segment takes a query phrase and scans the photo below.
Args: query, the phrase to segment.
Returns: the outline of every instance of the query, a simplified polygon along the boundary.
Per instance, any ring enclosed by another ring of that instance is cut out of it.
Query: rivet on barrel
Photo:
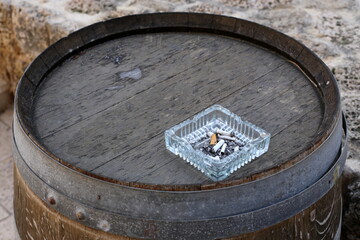
[[[110,229],[110,225],[108,221],[106,220],[100,220],[97,226],[102,230],[106,232],[108,232]]]
[[[310,213],[310,221],[313,222],[315,221],[316,217],[316,209],[313,209]]]
[[[47,199],[48,203],[51,205],[55,205],[56,204],[56,200],[54,196],[50,195],[49,195]]]
[[[77,209],[76,212],[76,216],[78,220],[84,220],[86,216],[84,210],[80,209]]]

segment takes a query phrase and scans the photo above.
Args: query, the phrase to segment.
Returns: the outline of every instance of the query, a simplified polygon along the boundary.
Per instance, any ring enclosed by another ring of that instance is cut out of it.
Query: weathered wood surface
[[[35,194],[34,194],[21,176],[16,166],[14,168],[14,203],[15,219],[17,227],[17,230],[22,240],[36,240],[41,239],[56,240],[60,239],[77,240],[89,240],[93,239],[100,240],[125,240],[130,238],[123,236],[118,236],[90,228],[77,222],[65,217],[48,206]]]
[[[282,239],[286,240],[307,239],[340,239],[341,214],[342,210],[341,189],[341,179],[339,179],[334,187],[322,198],[317,202],[297,215],[287,220],[264,229],[253,233],[250,233],[239,236],[225,239],[232,240],[247,240],[251,239],[274,240]]]
[[[215,104],[220,104],[249,121],[263,128],[272,134],[269,152],[233,173],[228,180],[244,179],[277,166],[286,165],[286,162],[306,149],[315,137],[323,119],[323,103],[315,87],[302,71],[286,59],[268,50],[240,40],[212,34],[192,33],[179,33],[156,33],[135,35],[106,42],[86,50],[66,61],[50,73],[37,90],[35,98],[33,120],[37,136],[45,147],[56,156],[72,165],[101,176],[118,180],[160,185],[205,184],[212,182],[184,161],[168,152],[165,147],[163,132],[172,126],[192,116],[205,108]]]
[[[19,173],[17,166],[14,169],[15,184],[14,191],[14,202],[15,218],[19,234],[22,239],[59,239],[80,240],[85,239],[90,240],[94,239],[98,240],[107,239],[113,240],[128,239],[134,239],[123,236],[115,235],[91,228],[65,217],[60,213],[52,209],[37,196],[31,190]],[[339,229],[341,214],[341,179],[338,179],[336,184],[327,194],[314,204],[300,213],[286,220],[262,230],[225,239],[234,240],[236,239],[241,240],[259,239],[270,240],[287,239],[291,240],[304,239],[334,239]],[[146,230],[150,238],[157,237],[150,234],[155,230],[150,228]]]

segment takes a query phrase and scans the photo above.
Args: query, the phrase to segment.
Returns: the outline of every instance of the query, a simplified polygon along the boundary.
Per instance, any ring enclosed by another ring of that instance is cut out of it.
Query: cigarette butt
[[[236,141],[236,138],[234,137],[232,137],[224,135],[219,135],[219,138],[222,139],[234,141]]]
[[[214,145],[217,144],[217,138],[216,134],[212,134],[211,137],[210,141],[210,145]]]
[[[222,146],[221,151],[221,153],[224,153],[226,149],[227,145],[225,142]]]
[[[232,132],[228,132],[221,130],[218,128],[216,130],[217,133],[222,135],[229,136],[229,137],[234,136],[234,133]]]
[[[218,150],[225,142],[224,140],[221,140],[213,147],[213,151],[216,153]]]

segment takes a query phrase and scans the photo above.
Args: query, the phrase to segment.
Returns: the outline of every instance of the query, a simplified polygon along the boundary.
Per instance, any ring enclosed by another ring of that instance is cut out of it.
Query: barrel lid
[[[36,145],[43,149],[53,160],[84,174],[107,181],[134,187],[167,190],[202,190],[236,185],[269,176],[291,167],[314,152],[332,133],[340,113],[339,94],[334,77],[322,61],[306,47],[291,38],[276,31],[254,23],[234,18],[203,14],[174,13],[170,14],[149,14],[121,18],[95,24],[80,30],[57,42],[41,54],[27,69],[18,87],[16,99],[17,115],[24,130]],[[235,172],[223,181],[215,183],[182,159],[167,151],[164,142],[164,131],[214,104],[220,104],[244,119],[268,131],[272,136],[268,152]]]

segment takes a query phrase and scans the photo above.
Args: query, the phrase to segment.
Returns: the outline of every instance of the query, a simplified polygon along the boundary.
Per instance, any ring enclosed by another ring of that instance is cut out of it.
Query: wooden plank
[[[284,128],[279,128],[279,132],[274,135],[271,140],[270,150],[259,158],[254,160],[254,164],[248,164],[236,171],[228,180],[236,179],[254,174],[260,173],[275,166],[279,166],[298,154],[305,148],[307,147],[316,134],[322,120],[321,117],[321,107],[317,105],[303,116],[295,121],[294,123],[289,122],[289,126],[284,125]]]
[[[39,131],[40,137],[45,138],[69,126],[71,126],[80,122],[85,118],[91,118],[98,113],[106,110],[108,112],[108,108],[116,108],[116,105],[121,104],[122,99],[119,100],[114,98],[114,94],[118,95],[122,93],[111,93],[114,91],[107,91],[103,94],[100,92],[96,94],[96,98],[92,102],[93,96],[88,96],[86,100],[82,99],[78,104],[74,103],[75,107],[68,109],[64,109],[64,111],[60,111],[49,116],[45,116],[41,119],[35,119],[35,121],[39,121],[44,120]],[[169,92],[171,87],[178,87],[179,84],[185,85],[189,81],[193,82],[194,80],[191,75],[198,73],[203,68],[208,67],[222,69],[219,64],[223,61],[215,57],[209,59],[200,65],[198,64],[178,74],[168,76],[167,82],[161,81],[158,83],[147,88],[146,90],[141,87],[141,90],[134,94],[128,97],[131,98],[139,97],[138,94],[144,92],[142,95],[148,94],[151,89],[151,94],[157,95],[163,92],[156,92],[159,88],[163,87],[163,91]],[[215,76],[219,77],[215,80],[220,80],[221,73],[217,73]],[[192,91],[196,91],[198,86],[194,85]],[[131,104],[132,101],[128,99],[123,101]],[[208,86],[210,87],[214,87],[215,82]],[[182,81],[173,85],[172,83],[176,81]],[[239,54],[244,51],[242,49],[237,52]],[[156,100],[154,96],[153,98],[156,102],[160,100]],[[133,69],[138,69],[135,65]],[[182,85],[180,89],[185,89]],[[159,72],[152,69],[153,72]],[[83,110],[79,113],[79,109]],[[157,78],[154,75],[153,78]],[[168,87],[164,87],[166,84]],[[151,96],[147,97],[151,99]],[[98,106],[95,109],[94,106]]]
[[[25,131],[28,133],[30,131],[27,129],[32,129],[33,122],[31,116],[32,109],[31,108],[31,104],[34,100],[34,93],[36,89],[36,88],[32,82],[24,75],[20,80],[20,84],[17,91],[20,93],[15,100],[15,104],[19,107],[17,109],[18,113],[24,116],[21,121],[27,128]],[[15,114],[17,114],[16,111]]]
[[[333,188],[324,196],[318,201],[293,217],[269,227],[258,231],[224,239],[231,240],[237,240],[260,239],[268,240],[289,239],[299,240],[304,239],[335,239],[336,234],[340,226],[341,222],[342,203],[341,202],[341,181],[337,181]]]
[[[35,107],[35,124],[37,133],[42,139],[43,144],[58,157],[75,166],[102,176],[132,182],[159,184],[206,184],[210,181],[197,170],[166,151],[163,140],[163,132],[170,127],[188,118],[212,104],[219,103],[249,121],[267,130],[273,135],[301,138],[299,144],[291,146],[292,141],[282,141],[283,145],[277,145],[281,138],[272,139],[271,148],[262,164],[260,160],[243,167],[232,175],[227,180],[240,179],[270,168],[289,159],[289,152],[302,150],[314,135],[314,129],[310,128],[303,133],[303,138],[296,136],[299,132],[295,130],[289,133],[283,130],[314,109],[319,113],[311,116],[320,120],[322,112],[319,95],[304,74],[291,63],[273,53],[245,42],[209,34],[157,33],[158,34],[136,35],[111,41],[92,48],[64,63],[56,69],[38,91]],[[124,88],[116,88],[118,83],[113,76],[130,69],[136,69],[139,65],[143,76],[140,80],[123,79]],[[113,56],[119,56],[120,51],[124,55],[120,63],[113,62]],[[111,56],[109,60],[104,62],[104,56]],[[56,90],[63,87],[63,91]]]
[[[287,114],[287,108],[281,108],[283,111],[278,110],[279,115],[283,116],[283,122],[286,122],[286,125],[277,124],[271,125],[267,125],[265,129],[269,128],[273,135],[270,144],[269,151],[249,164],[242,167],[235,172],[226,179],[228,181],[239,179],[243,179],[255,174],[263,172],[274,167],[282,164],[295,154],[298,154],[314,138],[321,123],[321,105],[309,106],[300,114]],[[168,158],[167,162],[162,167],[159,163],[159,168],[154,169],[147,175],[143,172],[138,164],[136,173],[132,172],[134,178],[126,179],[145,183],[171,185],[184,184],[182,185],[200,184],[209,184],[213,182],[210,180],[199,171],[195,172],[190,170],[195,168],[187,163],[179,157]],[[95,172],[101,175],[101,171],[107,169],[106,176],[115,176],[122,179],[122,171],[115,172],[116,168],[112,168],[114,164],[122,164],[117,160],[107,166],[103,166]],[[149,159],[141,159],[144,161],[152,161]],[[269,111],[270,113],[275,108],[270,108]],[[171,172],[171,176],[168,176],[168,172]],[[303,128],[307,129],[305,134]],[[130,162],[126,164],[132,166]],[[290,96],[286,94],[283,96]]]
[[[167,79],[167,77],[177,74],[192,66],[197,64],[214,55],[220,54],[224,49],[231,48],[238,42],[224,38],[215,37],[210,35],[200,35],[194,38],[192,34],[142,34],[114,40],[93,47],[75,55],[52,72],[42,84],[34,110],[34,117],[46,118],[63,114],[69,112],[83,102],[94,101],[94,104],[100,104],[105,105],[103,97],[107,100],[122,101],[155,84]],[[121,79],[119,74],[135,68],[141,68],[143,77],[136,81],[129,81],[129,79]],[[175,67],[159,68],[159,65],[170,65],[176,61],[183,62]],[[238,49],[245,49],[250,46],[239,43]]]
[[[103,69],[100,64],[100,69],[95,73],[83,75],[80,73],[72,74],[79,77],[73,84],[69,84],[64,90],[64,93],[56,91],[62,86],[53,86],[50,91],[47,89],[41,90],[40,94],[44,91],[50,93],[45,97],[40,96],[36,102],[35,107],[35,114],[38,109],[54,109],[54,111],[35,117],[35,121],[43,121],[47,124],[43,124],[39,130],[40,137],[43,137],[71,124],[95,113],[132,97],[167,80],[179,75],[179,74],[197,66],[204,61],[213,59],[226,49],[231,49],[233,44],[223,44],[228,47],[218,47],[217,44],[212,45],[213,39],[211,39],[207,48],[195,45],[197,50],[191,52],[193,43],[190,40],[186,41],[189,49],[185,51],[175,52],[175,57],[169,56],[167,52],[162,53],[166,55],[155,58],[156,62],[146,58],[140,59],[139,63],[132,60],[129,64],[125,64],[124,71],[118,69],[114,72],[106,69],[107,67],[114,68],[114,63],[107,64]],[[133,69],[140,70],[142,75],[142,79],[136,80],[127,78],[122,79],[118,76],[123,72]],[[246,50],[250,46],[244,45],[238,47],[238,53]],[[62,106],[63,98],[76,98]],[[87,83],[88,79],[96,79],[94,83],[91,82]],[[58,107],[53,105],[53,101],[58,101]],[[60,76],[68,76],[61,70]],[[176,61],[186,62],[180,66]],[[71,72],[65,66],[64,72]],[[75,96],[80,94],[85,96],[78,98]],[[59,82],[63,80],[54,79]],[[92,92],[87,91],[88,87]],[[137,58],[135,54],[132,58]],[[163,66],[159,68],[159,63]],[[82,109],[80,114],[78,109]],[[92,106],[98,106],[96,109]],[[157,51],[157,55],[161,54]],[[77,85],[79,81],[80,86]]]
[[[232,107],[241,105],[243,109],[247,109],[251,106],[254,111],[267,103],[272,101],[293,87],[293,91],[299,87],[303,87],[309,85],[298,72],[299,71],[288,64],[285,64],[271,73],[251,83],[234,94],[227,98],[226,107]],[[113,159],[111,164],[110,162],[104,166],[99,164],[100,169],[97,169],[94,173],[106,176],[110,176],[115,178],[128,179],[130,174],[135,174],[131,179],[134,180],[149,173],[140,170],[148,168],[156,164],[158,169],[163,164],[165,164],[173,158],[171,154],[167,152],[164,145],[163,135],[161,132],[160,135],[155,138],[148,141],[141,146],[137,147],[126,153]],[[130,170],[131,163],[139,165],[134,167],[138,172],[137,174]],[[185,170],[194,169],[184,162],[180,162],[185,164]],[[141,149],[151,149],[153,150],[144,153]],[[293,76],[294,79],[289,80],[288,75]],[[242,96],[246,96],[247,100],[245,102]],[[241,109],[238,114],[243,113]],[[206,177],[201,181],[201,182],[205,181]],[[167,161],[162,160],[160,159],[167,159]]]
[[[113,240],[132,239],[125,236],[110,234],[103,231],[90,228],[80,223],[65,217],[60,213],[52,209],[37,196],[31,190],[24,180],[15,165],[14,172],[14,205],[16,226],[21,239],[73,239],[102,240],[108,239]],[[339,179],[331,190],[327,194],[314,204],[292,217],[261,230],[236,236],[224,236],[223,239],[234,240],[267,239],[273,240],[282,239],[333,239],[337,231],[340,224],[342,204],[341,203],[341,180]]]
[[[289,130],[289,135],[285,139],[299,135],[299,127],[302,124],[306,125],[307,131],[301,130],[305,138],[295,138],[300,140],[298,145],[294,144],[299,148],[292,149],[292,144],[276,145],[276,138],[271,140],[270,150],[276,154],[282,151],[288,152],[294,150],[301,151],[301,146],[307,143],[315,133],[321,122],[321,107],[316,100],[316,93],[312,88],[311,84],[307,82],[298,70],[290,65],[286,64],[267,75],[242,88],[219,103],[228,108],[246,119],[251,118],[258,111],[264,115],[266,124],[262,127],[271,132],[273,139],[279,131],[285,131],[284,135],[282,135],[277,140],[282,140],[287,131],[282,130],[304,115],[305,120],[301,121],[293,128]],[[208,183],[209,179],[184,161],[178,157],[174,157],[166,151],[163,138],[163,133],[140,146],[117,157],[93,170],[94,173],[104,176],[127,181],[137,181],[145,183],[160,184],[193,184]],[[256,172],[258,165],[263,166],[262,161],[258,160],[250,165],[256,166],[252,170]],[[277,102],[283,102],[287,106],[282,106],[278,109]],[[294,106],[305,104],[302,108],[296,108],[296,110],[291,110]],[[304,121],[310,119],[317,121],[310,121],[309,127]],[[269,159],[264,161],[271,164],[273,155]],[[244,174],[236,175],[237,172],[231,176],[244,177]],[[281,115],[281,119],[277,119],[273,122],[269,120],[277,118]],[[305,96],[300,95],[305,92],[309,94]],[[286,156],[278,160],[283,160],[290,156]],[[295,79],[288,79],[290,75]],[[257,122],[262,123],[261,118]],[[245,176],[252,173],[249,171]],[[249,100],[245,101],[243,96]],[[314,113],[309,115],[308,111]],[[265,169],[271,167],[267,165]],[[145,152],[143,149],[149,149]],[[251,107],[251,111],[247,110]]]
[[[54,153],[73,164],[91,169],[97,166],[98,162],[106,161],[146,141],[150,138],[199,111],[222,98],[224,92],[232,92],[285,63],[283,59],[256,47],[244,52],[239,51],[238,58],[224,64],[224,59],[230,59],[237,52],[233,49],[222,54],[222,58],[217,58],[207,61],[149,89],[105,110],[101,110],[99,114],[93,115],[85,121],[78,121],[68,128],[62,129],[57,134],[51,135],[43,139],[44,144]],[[36,121],[41,128],[46,128],[46,124],[51,124],[49,118],[44,122]],[[253,65],[258,61],[258,57],[267,61],[260,66]],[[140,126],[146,126],[146,131],[136,131]],[[90,112],[94,110],[93,105],[87,107]],[[229,71],[225,78],[224,71]],[[222,86],[218,87],[221,80]],[[121,142],[121,137],[126,140]],[[61,118],[55,119],[61,122]]]
[[[88,227],[80,223],[65,217],[58,212],[52,209],[35,194],[24,181],[19,172],[16,166],[14,168],[14,205],[16,226],[21,239],[48,239],[55,240],[60,239],[95,240],[127,240],[132,239],[125,236],[121,236],[108,233]]]
[[[94,147],[90,141],[103,136],[106,138],[101,140],[102,143],[106,142],[111,144],[109,149],[97,149],[96,152],[102,155],[96,161],[102,161],[107,154],[106,150],[110,150],[115,147],[124,151],[128,150],[146,141],[160,132],[179,122],[184,120],[193,114],[190,109],[196,112],[208,106],[210,102],[214,103],[222,97],[219,93],[224,92],[222,88],[214,90],[215,82],[211,85],[204,86],[202,93],[194,92],[192,98],[187,98],[191,93],[183,93],[177,94],[167,93],[164,97],[165,101],[163,107],[159,106],[161,103],[158,99],[153,97],[161,92],[168,92],[168,89],[184,89],[184,91],[191,91],[195,88],[185,89],[189,83],[185,81],[176,81],[171,87],[165,83],[159,85],[160,90],[156,89],[150,89],[146,95],[136,95],[131,101],[120,104],[93,118],[83,122],[72,126],[68,130],[63,130],[56,135],[52,135],[44,139],[48,145],[53,143],[56,147],[61,146],[61,153],[68,146],[73,147],[78,145],[81,149]],[[69,138],[79,142],[78,135],[71,136],[71,132],[79,128],[87,133],[86,139],[80,141],[86,141],[85,146],[80,146],[73,142],[68,142]],[[124,142],[114,139],[112,143],[107,137],[114,135],[120,138],[123,136]],[[134,131],[140,126],[146,126],[146,132]],[[219,79],[221,73],[214,74],[210,78],[210,80],[214,78]],[[181,76],[177,80],[181,79],[192,80],[187,76],[183,77]],[[132,111],[128,111],[128,104],[132,105]],[[122,125],[118,127],[116,120],[121,121]],[[107,130],[102,126],[109,126],[110,123],[111,127]],[[188,75],[193,75],[198,69],[190,73]],[[117,132],[112,134],[113,129],[117,129]],[[90,154],[85,157],[94,158]],[[87,128],[90,122],[92,128]],[[233,85],[241,85],[234,82]],[[90,134],[99,134],[102,136],[94,135]],[[89,167],[88,163],[85,164]]]

